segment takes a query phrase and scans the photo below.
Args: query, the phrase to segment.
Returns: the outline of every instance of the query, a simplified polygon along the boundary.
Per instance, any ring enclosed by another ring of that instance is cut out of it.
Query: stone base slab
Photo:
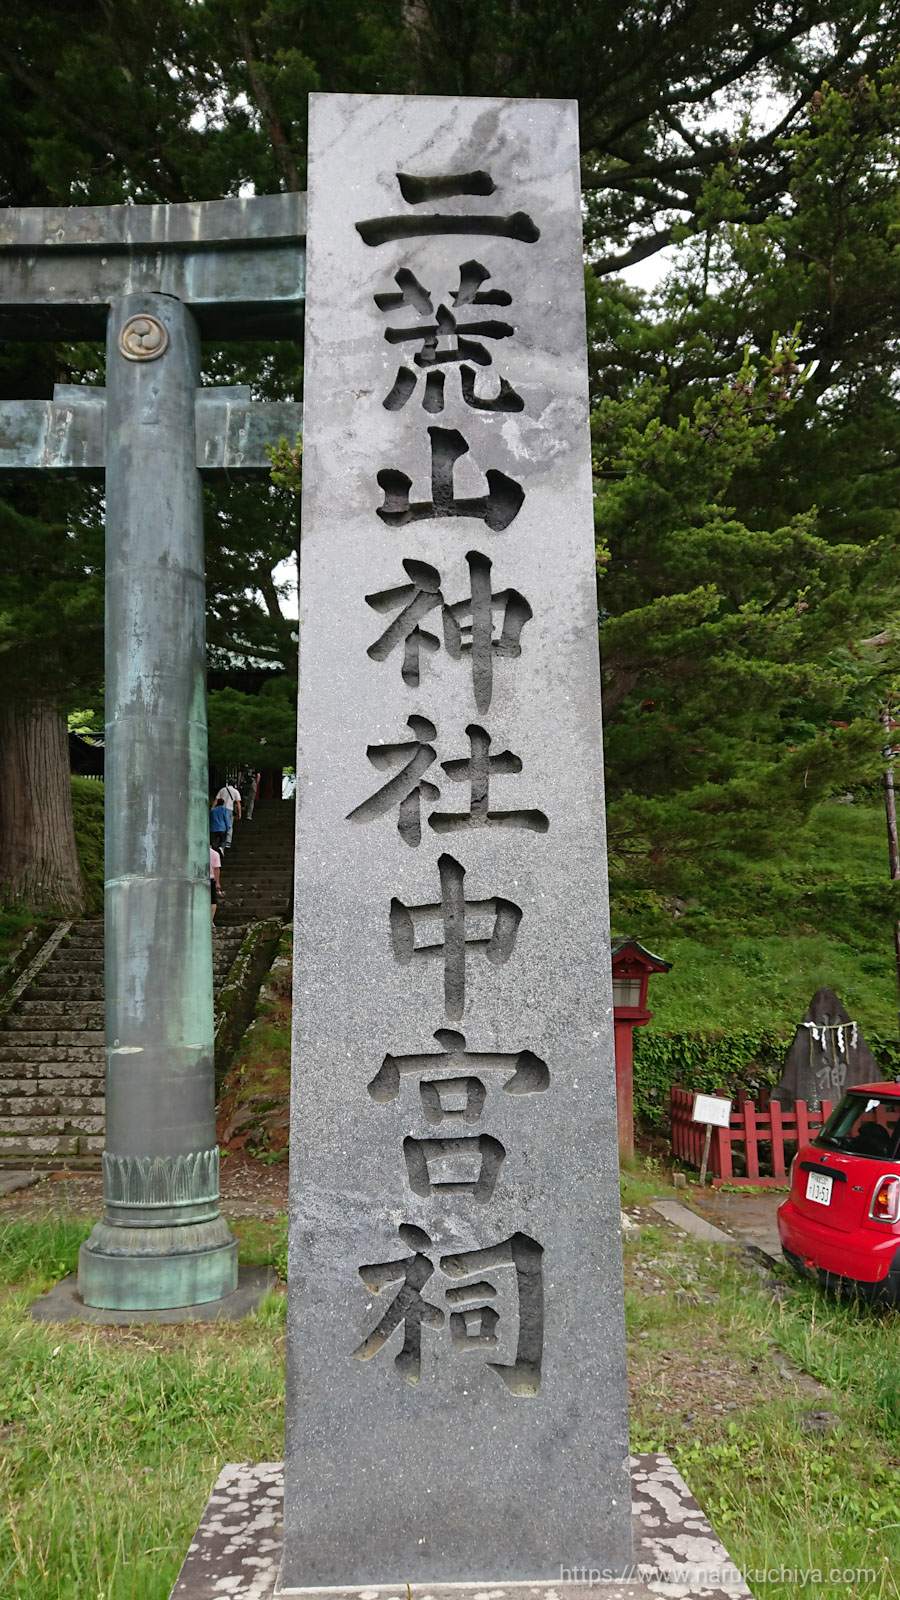
[[[54,1287],[31,1304],[30,1313],[34,1320],[49,1322],[75,1322],[106,1326],[128,1326],[142,1324],[163,1324],[170,1325],[240,1319],[254,1311],[265,1294],[275,1285],[276,1275],[273,1269],[266,1267],[239,1268],[237,1289],[220,1299],[176,1308],[127,1310],[88,1307],[78,1293],[78,1281],[75,1274],[59,1281]]]
[[[244,1600],[289,1600],[293,1596],[324,1600],[592,1600],[703,1600],[752,1600],[750,1592],[669,1458],[658,1453],[631,1457],[634,1552],[634,1567],[618,1576],[601,1572],[602,1559],[591,1560],[590,1552],[572,1552],[573,1568],[561,1568],[560,1581],[494,1583],[488,1575],[480,1582],[406,1586],[374,1583],[366,1588],[283,1589],[278,1585],[282,1551],[283,1463],[226,1464],[219,1476],[169,1600],[219,1600],[228,1595]]]

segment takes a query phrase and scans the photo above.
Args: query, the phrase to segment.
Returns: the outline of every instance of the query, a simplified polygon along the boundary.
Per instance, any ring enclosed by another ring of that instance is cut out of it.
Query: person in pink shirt
[[[218,903],[225,897],[220,885],[221,861],[221,853],[210,845],[209,852],[209,858],[211,905],[211,918],[213,925],[215,921]]]

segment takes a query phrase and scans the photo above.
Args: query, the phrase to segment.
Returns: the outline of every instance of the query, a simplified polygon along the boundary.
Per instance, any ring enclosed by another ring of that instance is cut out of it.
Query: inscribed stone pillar
[[[626,1566],[630,1537],[613,1043],[576,104],[569,102],[316,95],[311,109],[306,343],[291,1269],[284,1587],[557,1578],[563,1566]]]

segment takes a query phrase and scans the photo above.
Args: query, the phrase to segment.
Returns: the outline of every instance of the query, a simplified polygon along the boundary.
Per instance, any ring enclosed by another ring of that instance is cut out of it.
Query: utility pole
[[[898,838],[898,830],[893,762],[895,757],[893,704],[888,700],[882,709],[881,719],[885,734],[884,756],[885,760],[884,787],[890,876],[893,882],[900,880],[900,842]],[[900,1020],[900,908],[894,918],[894,940],[898,995],[898,1020]]]

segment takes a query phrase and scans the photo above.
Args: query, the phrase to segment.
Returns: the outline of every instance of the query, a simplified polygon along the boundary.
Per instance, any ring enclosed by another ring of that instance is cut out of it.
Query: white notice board
[[[693,1121],[724,1127],[729,1127],[732,1105],[732,1101],[728,1098],[699,1094],[695,1094],[692,1116]]]

